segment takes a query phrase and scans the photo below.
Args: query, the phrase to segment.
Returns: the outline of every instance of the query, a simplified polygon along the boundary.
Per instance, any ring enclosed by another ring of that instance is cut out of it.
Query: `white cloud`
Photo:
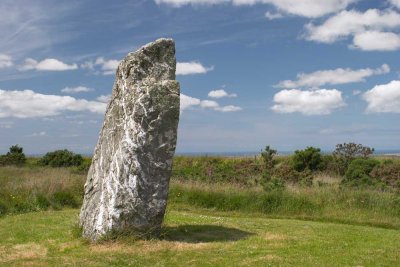
[[[26,118],[43,117],[59,115],[61,112],[70,111],[87,111],[95,113],[103,114],[106,108],[106,104],[101,102],[84,100],[85,99],[78,99],[68,96],[47,95],[38,93],[31,90],[13,91],[0,90],[0,118],[9,117]]]
[[[215,110],[223,112],[234,112],[242,110],[242,108],[237,106],[231,105],[226,105],[228,106],[224,106],[215,108]]]
[[[9,56],[5,54],[0,54],[0,69],[11,67],[13,65],[12,58]]]
[[[154,0],[158,4],[162,4],[160,3],[168,4],[174,7],[180,7],[184,5],[206,5],[206,4],[210,5],[230,3],[237,6],[241,5],[245,5],[266,4],[272,5],[280,11],[286,13],[301,16],[313,18],[320,17],[325,15],[331,13],[337,12],[346,8],[350,4],[357,1],[355,0],[309,0],[305,1],[295,0]]]
[[[365,51],[392,51],[400,49],[400,35],[390,32],[366,31],[367,32],[360,33],[355,35],[353,41],[353,47]]]
[[[332,113],[336,109],[345,106],[344,100],[343,100],[341,92],[335,89],[330,90],[326,89],[303,91],[296,89],[290,90],[283,90],[274,95],[274,100],[275,104],[272,108],[273,111],[279,113],[293,113],[297,112],[301,113],[305,115],[326,115]]]
[[[98,58],[95,64],[97,65],[101,65],[101,69],[103,70],[103,75],[114,75],[118,66],[120,62],[119,60],[115,60],[113,59],[109,60],[105,60],[102,58]]]
[[[352,10],[349,11],[345,10],[329,18],[322,25],[315,25],[311,22],[305,26],[306,32],[304,36],[307,40],[325,43],[333,43],[339,40],[344,39],[350,36],[354,36],[355,37],[353,41],[359,41],[358,46],[354,44],[354,47],[362,48],[363,39],[370,37],[372,35],[362,35],[363,33],[370,32],[374,32],[377,36],[376,32],[379,32],[398,29],[400,26],[400,14],[392,9],[382,10],[374,9],[370,9],[363,12]],[[384,50],[379,48],[383,46],[384,48],[384,44],[377,45],[378,42],[384,43],[387,39],[382,39],[378,40],[374,40],[375,45],[378,49],[375,50]],[[389,37],[393,40],[393,35]],[[360,39],[360,34],[361,36],[361,42]]]
[[[107,103],[109,102],[111,98],[111,94],[109,95],[100,95],[100,96],[95,99],[100,102]]]
[[[265,13],[265,17],[270,20],[272,20],[279,19],[284,17],[283,14],[279,13],[272,13],[268,11]]]
[[[234,93],[230,94],[224,90],[222,89],[219,89],[211,91],[208,93],[208,97],[215,98],[232,97],[237,97],[237,94]]]
[[[220,107],[219,106],[219,105],[216,101],[208,100],[202,100],[200,104],[201,107],[206,108],[212,108],[212,109]]]
[[[176,75],[184,75],[199,74],[203,74],[213,70],[215,68],[213,67],[207,67],[203,66],[200,62],[192,61],[190,62],[178,62],[176,66]]]
[[[201,100],[197,98],[192,97],[184,95],[185,94],[180,94],[180,107],[181,111],[188,109],[194,106],[199,106],[201,102]]]
[[[28,70],[47,71],[59,71],[74,70],[78,68],[77,64],[73,64],[69,65],[56,59],[51,58],[47,59],[45,59],[39,62],[31,58],[27,58],[24,63],[19,69],[19,70],[24,71]]]
[[[73,93],[86,92],[90,92],[95,90],[93,88],[89,88],[84,86],[79,86],[77,87],[67,87],[61,90],[61,92],[68,93]]]
[[[195,107],[200,107],[206,109],[211,109],[216,111],[225,112],[232,112],[242,110],[242,108],[236,106],[230,105],[221,107],[216,101],[208,100],[202,100],[182,94],[180,96],[180,107],[181,111]]]
[[[361,94],[363,92],[360,90],[353,90],[352,93],[354,96]]]
[[[400,9],[400,0],[389,0],[392,5]]]
[[[87,61],[83,63],[80,67],[84,69],[94,70],[96,66],[100,67],[100,69],[103,75],[114,75],[117,69],[120,62],[121,61],[113,59],[107,60],[106,61],[103,57],[99,57],[94,61]]]
[[[358,82],[363,82],[368,77],[374,75],[378,75],[385,74],[390,72],[390,68],[388,64],[383,64],[382,66],[376,69],[367,68],[363,69],[353,70],[349,68],[339,68],[332,70],[322,70],[310,73],[301,73],[297,74],[297,80],[294,81],[290,80],[285,80],[278,83],[275,87],[284,88],[312,87],[316,87],[329,84],[331,85],[338,84],[342,84]]]
[[[400,80],[394,80],[387,84],[379,85],[374,87],[370,90],[364,93],[362,97],[368,104],[366,111],[368,113],[400,113]]]

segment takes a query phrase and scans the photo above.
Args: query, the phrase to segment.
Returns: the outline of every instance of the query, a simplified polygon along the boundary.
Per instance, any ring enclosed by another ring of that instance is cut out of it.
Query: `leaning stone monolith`
[[[105,118],[84,189],[84,200],[80,215],[80,224],[83,229],[83,236],[94,241],[108,233],[134,229],[141,232],[156,231],[160,229],[166,208],[172,161],[176,145],[180,103],[179,83],[175,79],[176,62],[174,41],[170,39],[160,39],[128,54],[121,62],[116,72],[116,78],[112,93],[111,99],[107,107]]]

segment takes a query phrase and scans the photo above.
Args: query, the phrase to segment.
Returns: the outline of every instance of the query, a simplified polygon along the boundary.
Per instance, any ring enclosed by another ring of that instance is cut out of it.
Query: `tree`
[[[349,143],[337,144],[336,147],[335,152],[334,150],[333,155],[338,164],[339,172],[339,173],[343,175],[346,172],[349,165],[354,159],[358,158],[362,158],[367,159],[371,155],[374,153],[374,148],[369,148],[371,147],[364,146],[361,144],[356,144],[351,142]]]

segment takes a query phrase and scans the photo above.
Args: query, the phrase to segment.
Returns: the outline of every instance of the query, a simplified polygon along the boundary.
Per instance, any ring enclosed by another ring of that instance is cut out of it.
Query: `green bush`
[[[5,215],[6,213],[7,215],[8,209],[8,208],[4,203],[0,202],[0,217]]]
[[[293,183],[293,184],[298,183],[299,179],[299,172],[298,172],[294,169],[292,159],[288,157],[285,158],[280,160],[280,163],[275,167],[273,175],[278,178],[286,182]]]
[[[321,155],[320,148],[308,147],[304,150],[296,150],[295,153],[292,158],[293,163],[294,167],[295,170],[301,172],[307,169],[307,170],[314,171],[318,170],[322,160]]]
[[[50,201],[47,198],[47,197],[41,194],[40,194],[36,196],[36,205],[40,210],[44,210],[48,209],[51,205]]]
[[[21,166],[22,165],[26,162],[26,158],[24,153],[23,152],[23,148],[18,145],[15,145],[10,147],[9,152],[5,155],[1,155],[0,158],[0,166],[13,165]]]
[[[376,180],[380,180],[386,184],[395,188],[400,189],[400,163],[392,160],[387,160],[382,163],[378,165],[377,164],[371,172],[370,171],[370,176]]]
[[[83,158],[80,154],[76,154],[70,151],[65,149],[66,150],[59,150],[52,152],[48,153],[39,160],[38,164],[43,166],[60,167],[80,166],[83,162]]]
[[[72,193],[65,191],[61,191],[54,193],[52,200],[54,208],[68,206],[74,208],[75,208],[79,207],[80,203],[81,202],[77,200]]]
[[[332,154],[326,154],[321,156],[321,162],[319,166],[319,170],[329,174],[335,175],[339,175],[341,171],[340,172],[341,165],[337,160]]]
[[[356,186],[361,185],[373,185],[375,181],[371,178],[370,174],[373,169],[377,166],[379,165],[379,161],[372,159],[359,158],[354,160],[349,164],[349,165],[345,175],[345,179],[342,181],[345,183]]]
[[[192,180],[212,183],[225,182],[229,182],[239,184],[246,186],[253,185],[260,180],[263,169],[263,164],[259,159],[241,158],[204,157],[190,157],[178,156],[174,158],[172,173],[172,178],[179,180]]]

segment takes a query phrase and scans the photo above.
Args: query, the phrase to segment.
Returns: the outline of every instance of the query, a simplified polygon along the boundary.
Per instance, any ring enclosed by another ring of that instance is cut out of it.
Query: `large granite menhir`
[[[111,232],[117,231],[132,230],[146,232],[160,230],[166,208],[173,156],[176,148],[177,128],[179,119],[180,97],[179,84],[175,79],[176,62],[174,41],[170,39],[160,39],[127,55],[118,66],[111,99],[107,107],[105,118],[84,189],[84,200],[80,215],[80,224],[83,229],[83,236],[94,241]]]

